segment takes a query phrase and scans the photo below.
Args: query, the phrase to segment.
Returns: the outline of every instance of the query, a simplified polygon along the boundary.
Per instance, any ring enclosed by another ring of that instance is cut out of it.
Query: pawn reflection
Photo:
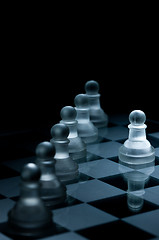
[[[134,212],[138,212],[142,209],[144,202],[143,196],[145,192],[145,182],[146,184],[149,180],[150,176],[154,171],[154,167],[155,163],[154,157],[149,163],[141,164],[132,164],[126,163],[120,160],[119,161],[119,171],[123,174],[123,178],[127,181],[127,201],[128,207],[130,210]]]

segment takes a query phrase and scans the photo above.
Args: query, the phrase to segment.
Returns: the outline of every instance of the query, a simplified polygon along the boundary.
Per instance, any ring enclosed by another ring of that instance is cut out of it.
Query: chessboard
[[[67,201],[52,210],[55,227],[55,232],[50,236],[40,238],[46,240],[68,240],[107,239],[159,239],[159,122],[148,119],[146,121],[147,128],[146,130],[147,138],[155,149],[156,156],[154,165],[146,169],[146,174],[144,169],[134,170],[139,172],[134,177],[132,189],[129,189],[128,178],[133,175],[134,169],[125,166],[122,168],[118,161],[118,152],[119,148],[128,137],[128,127],[129,122],[127,114],[109,116],[109,123],[108,127],[99,130],[99,142],[87,145],[87,161],[79,163],[79,170],[80,174],[78,182],[67,185]],[[3,152],[0,163],[0,240],[8,240],[12,239],[4,230],[7,219],[8,212],[14,205],[18,199],[19,193],[20,174],[24,164],[35,161],[35,148],[36,144],[49,139],[50,135],[49,129],[44,129],[28,130],[21,132],[21,134],[13,131],[11,135],[2,133],[0,137],[4,145]],[[10,136],[10,146],[7,145],[7,140]],[[17,138],[22,139],[16,145]],[[137,190],[135,187],[135,182],[137,185]],[[16,151],[12,148],[16,147]]]

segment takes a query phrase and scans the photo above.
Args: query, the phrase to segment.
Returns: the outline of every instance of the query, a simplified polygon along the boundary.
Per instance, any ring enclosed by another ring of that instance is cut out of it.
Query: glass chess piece
[[[69,153],[73,160],[74,160],[78,163],[87,161],[86,160],[87,153],[86,149],[86,145],[84,141],[83,141],[81,137],[79,137],[77,129],[77,125],[78,123],[76,119],[77,113],[74,107],[70,106],[66,106],[62,108],[60,114],[62,119],[60,122],[60,123],[64,123],[69,129],[69,133],[68,138],[70,142],[69,141],[68,147],[69,149]]]
[[[155,152],[154,148],[146,138],[146,130],[145,130],[147,126],[145,123],[146,119],[145,113],[143,111],[139,110],[135,110],[130,113],[129,118],[130,123],[128,126],[129,130],[129,134],[128,138],[124,143],[119,149],[119,154],[118,152],[119,159],[119,163],[121,162],[127,164],[143,164],[148,163],[155,160]]]
[[[30,238],[36,238],[35,239],[51,235],[55,231],[53,221],[53,213],[45,205],[43,201],[40,196],[40,183],[39,181],[41,174],[40,168],[36,164],[32,163],[28,163],[23,167],[21,175],[20,190],[20,196],[18,200],[12,209],[8,213],[8,225],[7,230],[9,235],[10,235],[15,239],[26,239],[25,237]]]
[[[55,163],[55,171],[57,176],[64,185],[65,183],[65,185],[70,183],[77,182],[79,177],[79,172],[78,167],[79,169],[78,163],[73,160],[69,153],[68,145],[70,141],[69,141],[68,137],[69,133],[69,129],[66,125],[62,123],[60,123],[53,125],[53,127],[51,129],[51,133],[52,139],[51,137],[50,142],[54,145],[55,149],[55,157],[54,155]]]
[[[52,143],[45,141],[40,143],[39,143],[36,148],[36,163],[40,169],[41,170],[40,185],[40,194],[42,199],[47,207],[52,208],[56,207],[55,206],[64,202],[66,198],[66,188],[64,184],[62,184],[56,175],[55,168],[55,161],[54,157],[55,153],[55,149]]]
[[[85,95],[87,94],[79,94],[75,96],[74,102],[76,107],[75,108],[77,112],[77,114],[76,119],[78,123],[77,125],[77,129],[79,137],[81,137],[83,141],[87,144],[92,143],[94,143],[98,141],[98,128],[91,122],[89,112],[89,106],[88,97]]]
[[[90,118],[91,122],[98,128],[107,127],[108,123],[108,116],[101,107],[100,101],[99,84],[97,81],[91,80],[89,81],[87,81],[85,85],[86,96],[88,97],[89,104],[89,108]]]

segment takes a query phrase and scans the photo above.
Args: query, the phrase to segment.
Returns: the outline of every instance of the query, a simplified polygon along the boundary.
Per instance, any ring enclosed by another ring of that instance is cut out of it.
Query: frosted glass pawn
[[[36,150],[36,163],[39,167],[41,171],[40,184],[40,193],[41,197],[45,204],[47,206],[51,208],[58,204],[59,204],[65,201],[66,197],[66,189],[65,185],[62,184],[56,175],[55,170],[55,162],[54,157],[55,153],[55,149],[52,143],[45,141],[37,145]]]
[[[24,239],[25,237],[32,238],[36,238],[43,237],[49,235],[53,233],[54,226],[52,220],[52,212],[45,205],[43,201],[40,196],[40,183],[39,181],[41,172],[39,168],[36,164],[32,163],[28,163],[28,164],[24,166],[22,172],[21,176],[20,191],[20,195],[19,199],[13,208],[9,211],[8,216],[8,228],[9,234],[13,236],[14,239],[18,237],[18,239]]]
[[[60,114],[62,119],[60,122],[65,124],[69,129],[69,133],[68,138],[70,141],[68,146],[70,155],[74,161],[75,160],[78,163],[86,161],[86,153],[87,155],[86,149],[86,145],[84,141],[78,136],[77,127],[77,121],[76,119],[77,113],[74,107],[70,106],[66,106],[62,108]]]
[[[56,174],[62,183],[66,184],[70,183],[75,182],[77,181],[79,176],[78,165],[71,157],[69,153],[68,145],[70,141],[69,141],[68,137],[69,133],[69,129],[65,124],[59,123],[57,124],[55,124],[51,129],[51,133],[52,139],[50,140],[51,142],[55,147],[55,154],[54,159],[56,160],[55,164],[55,168]]]
[[[89,105],[88,98],[85,94],[79,94],[75,97],[74,102],[76,107],[75,108],[77,112],[77,116],[76,119],[78,122],[77,126],[77,130],[79,135],[86,144],[93,143],[97,141],[98,139],[98,128],[96,128],[94,124],[90,121],[89,109]]]
[[[129,131],[129,136],[128,138],[120,148],[119,151],[119,161],[124,162],[127,164],[142,164],[149,163],[155,159],[155,151],[153,147],[150,143],[146,138],[146,130],[145,132],[146,127],[147,127],[145,123],[146,119],[145,113],[143,111],[139,110],[135,110],[130,113],[129,118],[130,124],[128,125]]]
[[[108,123],[108,116],[101,107],[100,103],[100,99],[99,86],[98,82],[93,80],[91,80],[86,82],[85,87],[86,94],[88,98],[89,102],[89,107],[90,119],[97,128],[106,127],[107,127]]]

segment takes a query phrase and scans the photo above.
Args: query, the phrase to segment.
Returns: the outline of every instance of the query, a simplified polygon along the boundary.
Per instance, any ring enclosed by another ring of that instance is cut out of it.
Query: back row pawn
[[[65,124],[59,123],[57,124],[55,124],[51,129],[51,134],[52,138],[50,141],[55,147],[56,152],[54,158],[56,160],[55,167],[56,174],[59,178],[62,183],[66,184],[71,183],[77,181],[79,176],[78,165],[71,157],[69,153],[68,145],[70,141],[69,141],[68,137],[69,133],[69,129]]]
[[[69,145],[69,152],[73,160],[74,160],[79,163],[81,162],[85,162],[87,153],[86,150],[86,145],[84,141],[83,141],[81,137],[79,137],[77,130],[77,125],[78,123],[76,119],[77,113],[74,107],[70,106],[66,106],[62,108],[60,114],[62,119],[60,122],[65,124],[69,128],[69,132],[68,139],[70,140]]]
[[[86,96],[88,97],[89,103],[89,107],[90,119],[97,128],[106,127],[107,127],[108,123],[108,116],[101,107],[100,103],[100,99],[99,86],[98,82],[94,80],[89,80],[91,81],[87,81],[85,85]]]
[[[74,102],[76,107],[75,108],[77,112],[77,115],[76,120],[78,121],[77,130],[79,135],[86,144],[93,143],[97,141],[98,139],[98,130],[95,126],[90,120],[89,110],[89,106],[88,97],[84,94],[79,94],[75,96]]]

